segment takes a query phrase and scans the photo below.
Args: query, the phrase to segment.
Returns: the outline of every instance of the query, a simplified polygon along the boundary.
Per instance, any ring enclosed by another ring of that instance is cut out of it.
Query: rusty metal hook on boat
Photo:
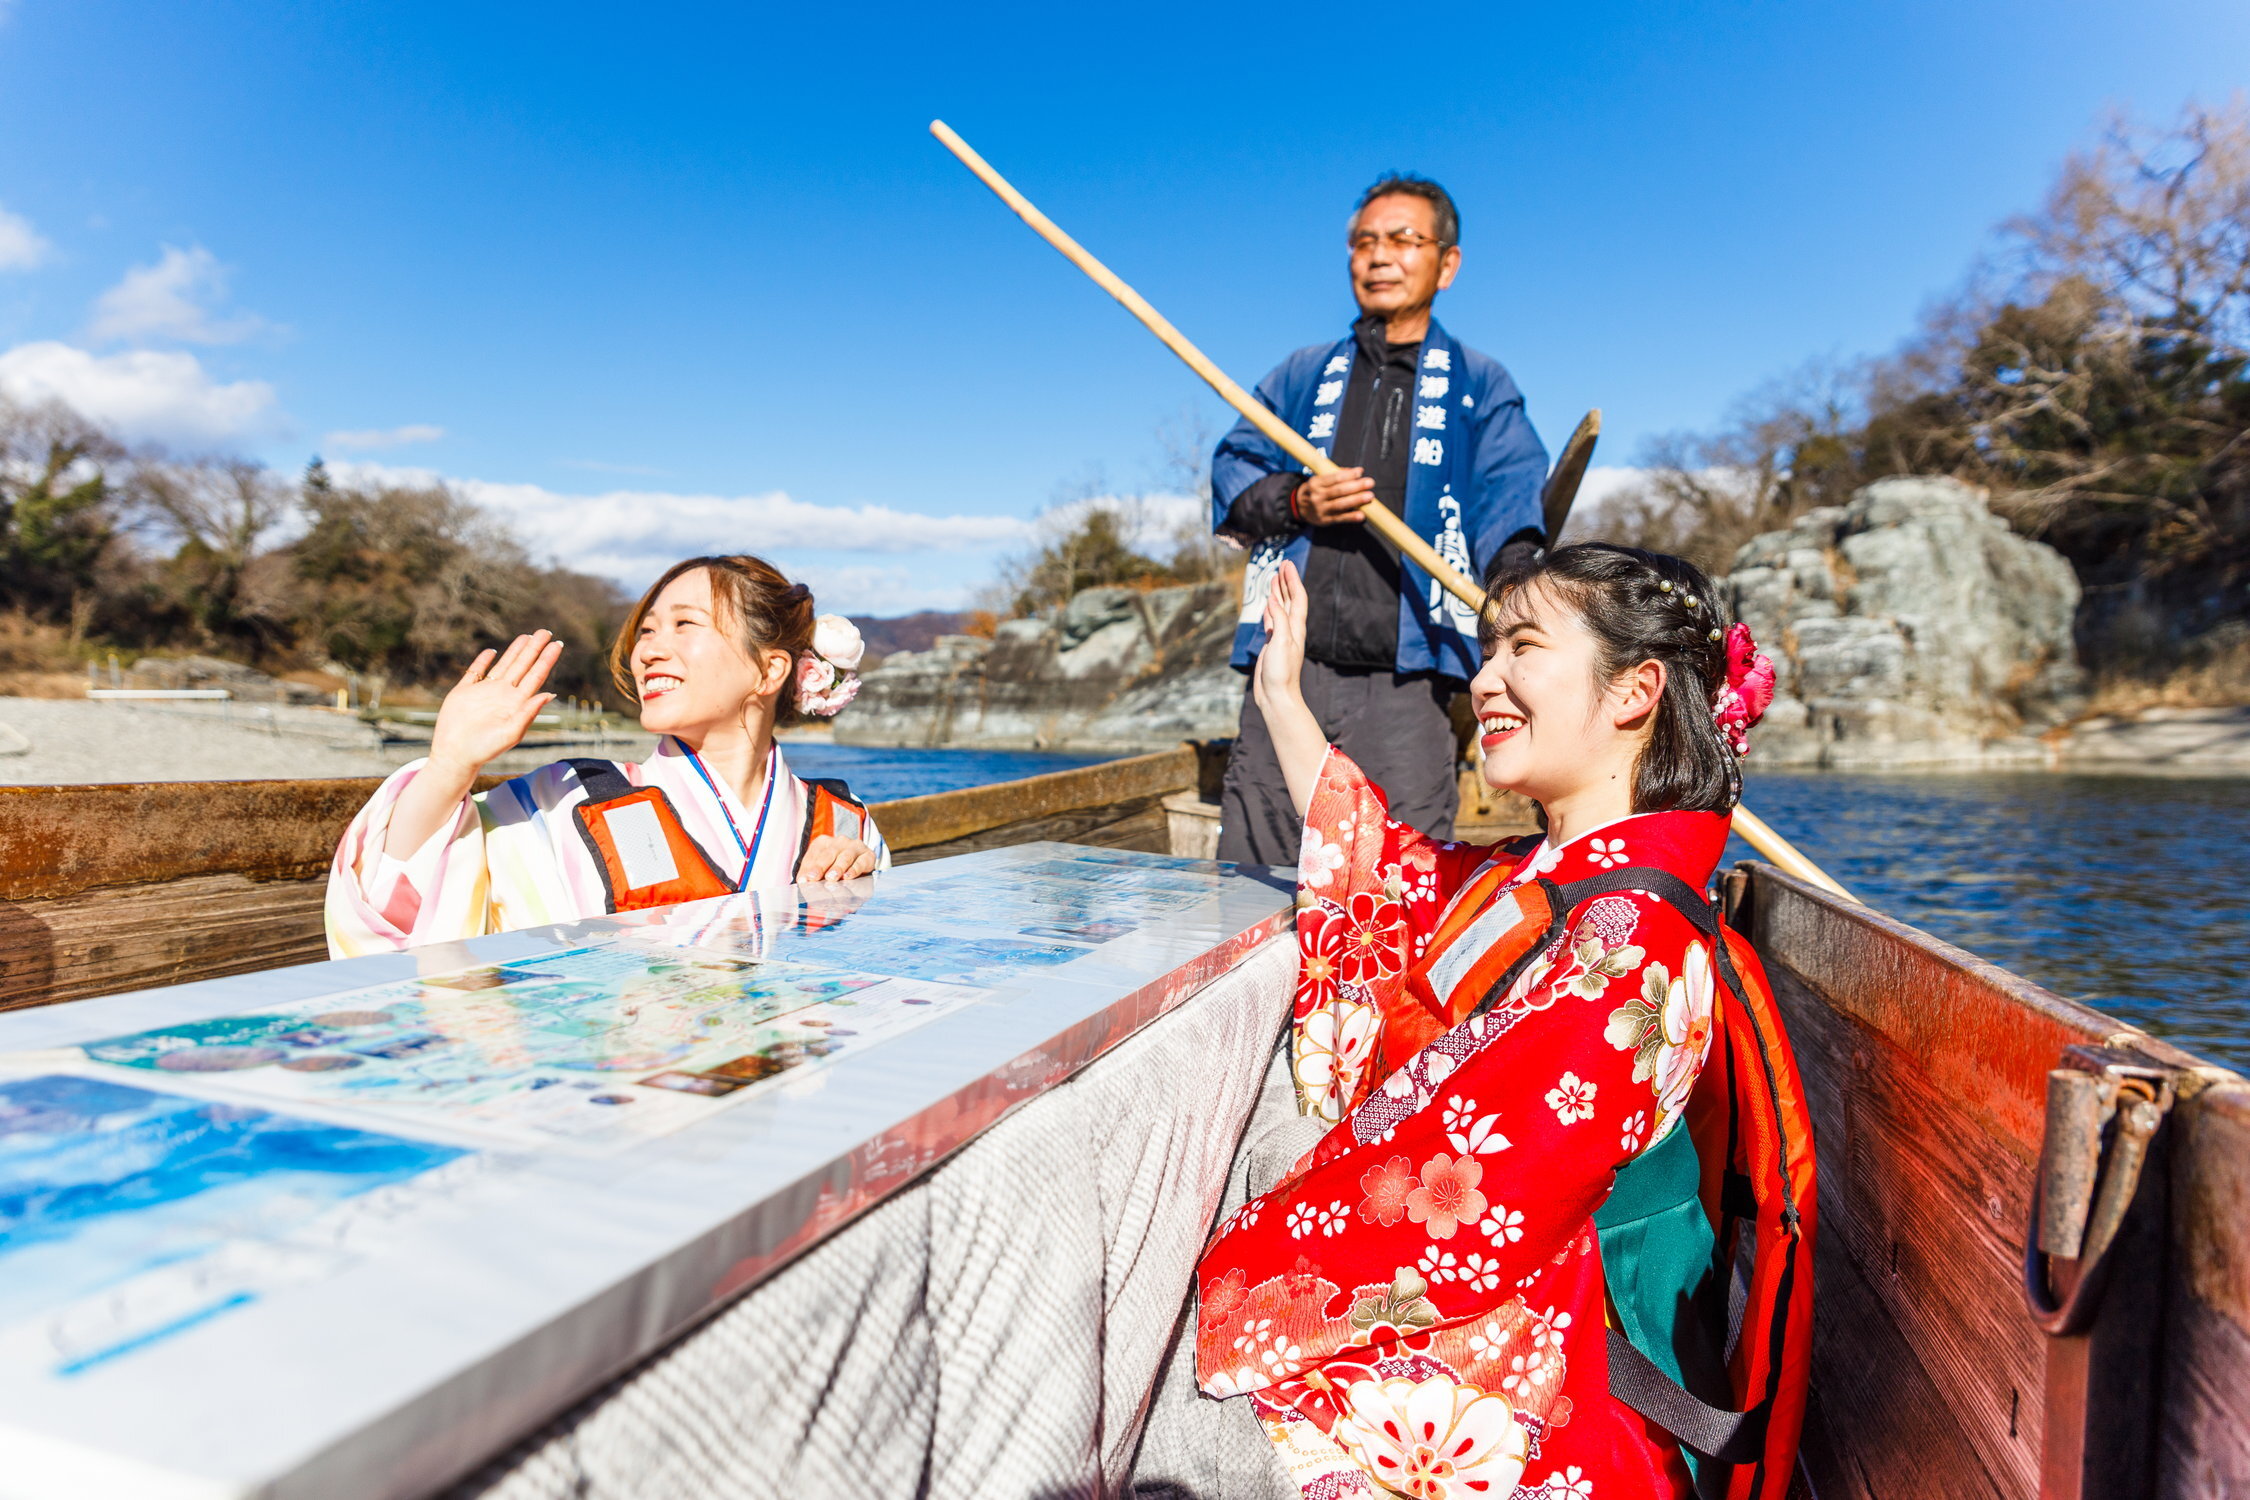
[[[2048,1336],[2065,1337],[2084,1332],[2098,1310],[2111,1268],[2109,1255],[2138,1189],[2149,1146],[2175,1099],[2172,1079],[2165,1070],[2089,1056],[2049,1072],[2044,1141],[2026,1228],[2022,1292],[2034,1323]],[[2075,1262],[2075,1275],[2059,1298],[2053,1290],[2049,1261]]]

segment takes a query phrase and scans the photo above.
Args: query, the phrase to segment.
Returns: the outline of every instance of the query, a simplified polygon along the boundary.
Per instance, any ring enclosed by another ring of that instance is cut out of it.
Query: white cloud
[[[53,246],[38,233],[28,219],[0,207],[0,272],[31,270],[46,262],[52,254]],[[0,19],[4,19],[4,0],[0,0]]]
[[[184,250],[166,245],[157,264],[130,268],[120,282],[97,298],[90,333],[95,339],[137,342],[154,338],[188,343],[221,344],[240,342],[266,329],[265,321],[252,314],[221,315],[227,296],[227,271],[209,251],[199,246]]]
[[[379,449],[441,441],[446,435],[445,427],[427,424],[408,424],[389,429],[367,429],[332,431],[323,438],[323,446],[339,449]]]
[[[955,610],[967,608],[976,584],[982,581],[986,568],[981,564],[938,571],[890,566],[801,564],[781,563],[790,578],[811,587],[820,611],[863,616],[893,617],[925,610]]]
[[[782,492],[731,496],[623,489],[594,494],[564,494],[535,485],[453,478],[429,469],[348,460],[331,467],[339,480],[350,484],[447,485],[464,498],[499,515],[532,550],[574,568],[640,587],[682,556],[745,550],[782,562],[785,555],[799,554],[800,572],[820,591],[824,573],[850,592],[867,589],[866,597],[838,602],[836,608],[876,608],[886,613],[959,603],[966,584],[951,578],[940,587],[931,568],[828,562],[828,555],[973,554],[1018,545],[1030,534],[1030,524],[1016,516],[924,515],[879,505],[829,506],[797,500]]]
[[[1573,515],[1598,515],[1608,502],[1637,488],[1646,476],[1645,471],[1637,467],[1619,466],[1597,466],[1589,468],[1583,476],[1573,508]]]
[[[274,432],[280,424],[272,386],[261,381],[216,382],[192,353],[139,350],[100,355],[54,340],[20,344],[0,354],[0,392],[24,404],[58,399],[130,440],[153,440],[189,446],[224,444]]]

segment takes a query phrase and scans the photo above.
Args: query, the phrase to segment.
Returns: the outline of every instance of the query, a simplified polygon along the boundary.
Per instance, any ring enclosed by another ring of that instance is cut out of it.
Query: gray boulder
[[[224,689],[236,702],[319,704],[329,700],[329,692],[319,686],[283,681],[241,663],[200,655],[173,658],[141,657],[124,675],[123,687],[161,690]]]
[[[1166,748],[1182,740],[1232,736],[1237,730],[1244,678],[1226,665],[1238,611],[1232,584],[1217,582],[1152,590],[1110,587],[1082,590],[1051,618],[1005,621],[992,638],[941,636],[928,652],[894,654],[863,678],[860,695],[835,722],[836,741],[845,744],[1121,751]]]
[[[2039,762],[2047,757],[2039,735],[2066,722],[2084,704],[2084,676],[2075,659],[2071,628],[2080,590],[2069,564],[2049,546],[2016,535],[1987,509],[1982,492],[1952,479],[1904,478],[1881,481],[1858,492],[1849,505],[1812,510],[1786,530],[1763,534],[1742,547],[1723,586],[1736,615],[1747,623],[1776,664],[1778,697],[1754,739],[1756,764],[1873,767],[1954,762]]]

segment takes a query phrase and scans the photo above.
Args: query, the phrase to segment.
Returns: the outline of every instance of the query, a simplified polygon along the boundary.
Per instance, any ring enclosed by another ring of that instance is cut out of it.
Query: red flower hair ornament
[[[1726,680],[1713,693],[1713,717],[1721,735],[1739,757],[1749,754],[1748,730],[1761,720],[1775,694],[1775,671],[1769,658],[1758,650],[1748,627],[1737,621],[1726,633]]]

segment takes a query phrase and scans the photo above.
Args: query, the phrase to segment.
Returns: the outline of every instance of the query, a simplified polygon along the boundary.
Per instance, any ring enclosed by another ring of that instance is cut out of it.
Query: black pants
[[[1352,758],[1389,799],[1390,817],[1438,838],[1450,837],[1457,808],[1456,741],[1446,707],[1457,687],[1432,673],[1403,676],[1377,669],[1344,668],[1307,660],[1300,679],[1303,695],[1327,739]],[[1291,802],[1263,716],[1246,684],[1240,729],[1225,776],[1218,857],[1224,860],[1271,865],[1296,864],[1303,825]]]

